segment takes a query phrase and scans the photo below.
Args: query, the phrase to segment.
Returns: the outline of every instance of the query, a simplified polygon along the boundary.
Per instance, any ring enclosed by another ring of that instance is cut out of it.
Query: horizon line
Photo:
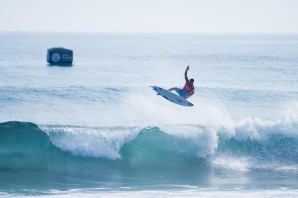
[[[230,34],[241,35],[267,35],[272,34],[270,35],[286,34],[291,35],[298,34],[298,32],[170,32],[164,31],[166,32],[160,31],[150,32],[134,31],[86,31],[39,31],[35,30],[31,31],[25,30],[0,30],[0,33],[82,33],[101,34],[199,34],[203,35],[212,34],[219,34],[226,35]]]

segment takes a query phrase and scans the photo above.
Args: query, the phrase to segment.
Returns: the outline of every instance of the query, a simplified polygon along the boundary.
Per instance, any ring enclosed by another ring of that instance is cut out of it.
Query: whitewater
[[[193,197],[197,196],[210,197],[242,197],[263,196],[297,197],[298,167],[298,35],[235,35],[231,34],[213,35],[179,34],[108,34],[74,33],[2,33],[0,35],[0,126],[0,197],[96,197],[100,196],[109,197]],[[157,95],[150,86],[156,85],[165,88],[184,86],[184,72],[187,65],[191,65],[187,76],[195,79],[196,93],[188,100],[196,106],[186,107],[176,105]],[[65,46],[74,50],[74,64],[70,66],[54,66],[46,64],[46,49],[57,46]]]

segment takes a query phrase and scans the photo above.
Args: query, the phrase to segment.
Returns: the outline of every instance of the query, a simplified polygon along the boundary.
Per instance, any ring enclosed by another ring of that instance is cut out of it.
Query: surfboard
[[[189,102],[185,99],[169,91],[157,86],[152,86],[153,90],[155,91],[164,98],[176,104],[184,106],[194,106],[193,104]]]

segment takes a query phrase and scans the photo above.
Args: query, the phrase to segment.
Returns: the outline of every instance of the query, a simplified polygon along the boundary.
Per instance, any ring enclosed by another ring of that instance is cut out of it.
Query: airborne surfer
[[[182,89],[180,88],[174,87],[169,89],[169,91],[171,91],[175,90],[178,94],[181,97],[186,99],[193,95],[195,91],[194,92],[195,88],[194,86],[193,82],[194,84],[194,79],[190,79],[189,81],[187,74],[187,73],[189,69],[189,66],[187,66],[187,67],[184,74],[186,83],[185,84],[183,88]]]

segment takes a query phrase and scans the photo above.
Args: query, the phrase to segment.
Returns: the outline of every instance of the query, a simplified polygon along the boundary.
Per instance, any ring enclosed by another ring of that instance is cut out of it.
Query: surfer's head
[[[192,85],[194,83],[194,79],[190,79],[189,83],[190,81],[190,85]]]

